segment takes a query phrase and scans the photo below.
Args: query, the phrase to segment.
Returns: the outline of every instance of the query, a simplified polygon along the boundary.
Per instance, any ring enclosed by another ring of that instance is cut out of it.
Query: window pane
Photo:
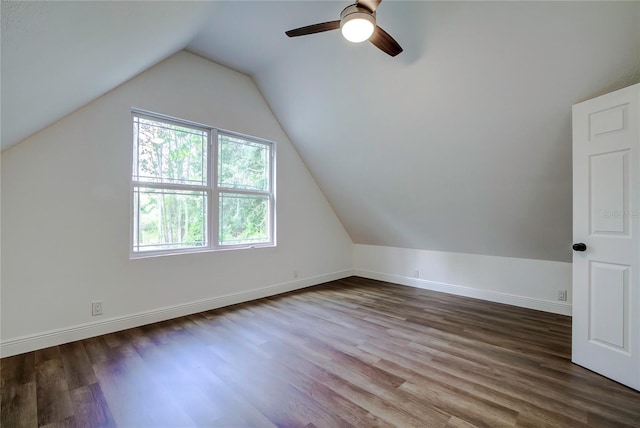
[[[268,229],[268,208],[269,200],[267,196],[250,195],[227,193],[221,193],[219,208],[220,213],[219,226],[219,245],[235,245],[240,244],[263,243],[270,241]]]
[[[143,188],[135,187],[134,192],[134,209],[135,214],[133,250],[137,252],[173,249],[202,247],[207,245],[206,221],[207,203],[207,193],[202,191],[189,191]]]
[[[207,185],[207,155],[208,131],[151,120],[134,116],[134,154],[133,177],[134,181],[142,181],[160,183],[177,183],[191,185]]]
[[[220,187],[236,189],[243,189],[267,191],[269,188],[269,157],[270,146],[266,144],[249,141],[223,134],[219,134],[218,169],[218,183]]]

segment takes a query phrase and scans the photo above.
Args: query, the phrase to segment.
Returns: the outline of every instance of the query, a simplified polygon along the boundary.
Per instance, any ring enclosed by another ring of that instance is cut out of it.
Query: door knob
[[[586,244],[582,243],[574,243],[572,247],[574,251],[579,251],[581,252],[586,250],[587,248]]]

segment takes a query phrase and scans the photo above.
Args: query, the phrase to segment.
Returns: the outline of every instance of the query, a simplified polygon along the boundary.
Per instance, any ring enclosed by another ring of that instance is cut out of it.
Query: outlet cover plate
[[[100,302],[92,302],[92,316],[96,316],[104,314],[103,313],[103,302],[99,301]]]

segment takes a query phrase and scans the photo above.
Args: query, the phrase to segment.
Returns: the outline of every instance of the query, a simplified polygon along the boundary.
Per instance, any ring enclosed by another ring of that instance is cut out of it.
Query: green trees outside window
[[[269,203],[268,192],[270,185],[269,175],[270,153],[269,147],[264,144],[244,140],[220,133],[218,139],[218,186],[221,190],[219,197],[219,228],[220,244],[258,243],[269,241],[268,218],[268,207]]]
[[[133,120],[134,145],[132,187],[133,193],[132,253],[171,252],[193,249],[234,247],[274,243],[273,230],[273,143],[239,136],[212,128],[201,127],[134,113]]]

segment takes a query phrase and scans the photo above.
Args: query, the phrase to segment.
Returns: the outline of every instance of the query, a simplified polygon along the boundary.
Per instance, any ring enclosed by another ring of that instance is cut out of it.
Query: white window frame
[[[276,247],[276,200],[275,195],[276,143],[272,141],[231,131],[225,130],[211,126],[138,109],[132,109],[131,116],[133,125],[136,117],[194,129],[208,133],[208,140],[206,145],[207,155],[207,183],[203,185],[191,185],[172,183],[162,183],[134,180],[133,170],[136,166],[137,155],[132,149],[130,192],[130,237],[129,242],[130,258],[143,258],[167,255],[195,253],[225,250],[271,247]],[[137,188],[152,188],[173,190],[202,191],[206,193],[207,199],[207,211],[205,222],[207,245],[203,246],[162,250],[134,251],[138,227],[137,220],[138,215],[135,203],[135,192]],[[269,167],[268,176],[269,188],[264,191],[223,187],[218,185],[218,168],[219,138],[220,134],[267,146],[269,151]],[[269,238],[267,242],[231,244],[220,244],[220,219],[219,202],[221,193],[232,194],[262,196],[268,199],[267,225]]]

